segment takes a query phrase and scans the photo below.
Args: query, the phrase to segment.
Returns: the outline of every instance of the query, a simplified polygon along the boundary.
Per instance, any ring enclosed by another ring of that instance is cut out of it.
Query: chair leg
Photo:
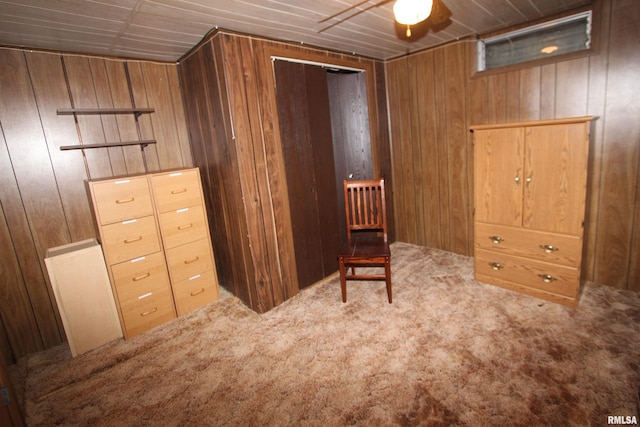
[[[339,270],[341,286],[342,298],[343,303],[346,303],[346,271],[344,261],[341,257],[339,260]]]
[[[388,297],[388,300],[391,305],[392,302],[392,291],[391,278],[390,259],[387,258],[385,262],[385,278]]]

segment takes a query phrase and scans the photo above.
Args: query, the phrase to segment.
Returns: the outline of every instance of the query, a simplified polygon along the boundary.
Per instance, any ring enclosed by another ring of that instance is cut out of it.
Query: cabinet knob
[[[493,270],[498,271],[504,268],[504,265],[500,264],[501,263],[491,262],[493,263],[489,263],[489,264]]]
[[[499,244],[505,240],[502,237],[498,236],[489,236],[489,239],[495,244]]]
[[[541,275],[537,275],[546,283],[551,283],[556,280],[557,280],[556,278],[548,274],[539,274]]]
[[[543,249],[545,253],[552,253],[559,250],[558,248],[551,245],[540,245],[540,248]]]

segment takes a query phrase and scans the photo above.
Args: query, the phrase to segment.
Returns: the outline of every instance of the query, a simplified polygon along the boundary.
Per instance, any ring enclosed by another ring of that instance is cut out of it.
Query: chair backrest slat
[[[385,198],[384,179],[373,179],[375,180],[344,181],[344,190],[345,208],[347,228],[347,237],[351,238],[352,231],[380,231],[387,240],[386,205]]]

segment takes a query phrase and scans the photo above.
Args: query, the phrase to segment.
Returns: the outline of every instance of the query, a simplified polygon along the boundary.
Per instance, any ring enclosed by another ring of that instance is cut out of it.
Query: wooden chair
[[[385,280],[389,303],[392,303],[392,293],[390,259],[390,251],[387,234],[386,209],[384,179],[373,179],[375,180],[344,181],[344,192],[347,235],[347,241],[338,255],[338,259],[343,303],[346,302],[346,280]],[[368,269],[363,273],[356,273],[356,267],[384,267],[384,274],[374,274]]]

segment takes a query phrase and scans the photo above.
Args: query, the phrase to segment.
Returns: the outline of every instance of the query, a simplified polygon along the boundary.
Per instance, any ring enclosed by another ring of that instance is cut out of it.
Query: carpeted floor
[[[383,282],[349,282],[347,304],[341,302],[339,279],[335,275],[307,289],[270,312],[259,316],[223,290],[223,299],[186,316],[127,341],[119,340],[72,359],[66,344],[23,359],[10,368],[29,426],[70,425],[123,426],[394,426],[607,426],[608,416],[638,416],[636,404],[640,375],[640,295],[587,283],[578,309],[571,309],[473,281],[473,259],[404,243],[392,244],[393,305],[388,304]]]

